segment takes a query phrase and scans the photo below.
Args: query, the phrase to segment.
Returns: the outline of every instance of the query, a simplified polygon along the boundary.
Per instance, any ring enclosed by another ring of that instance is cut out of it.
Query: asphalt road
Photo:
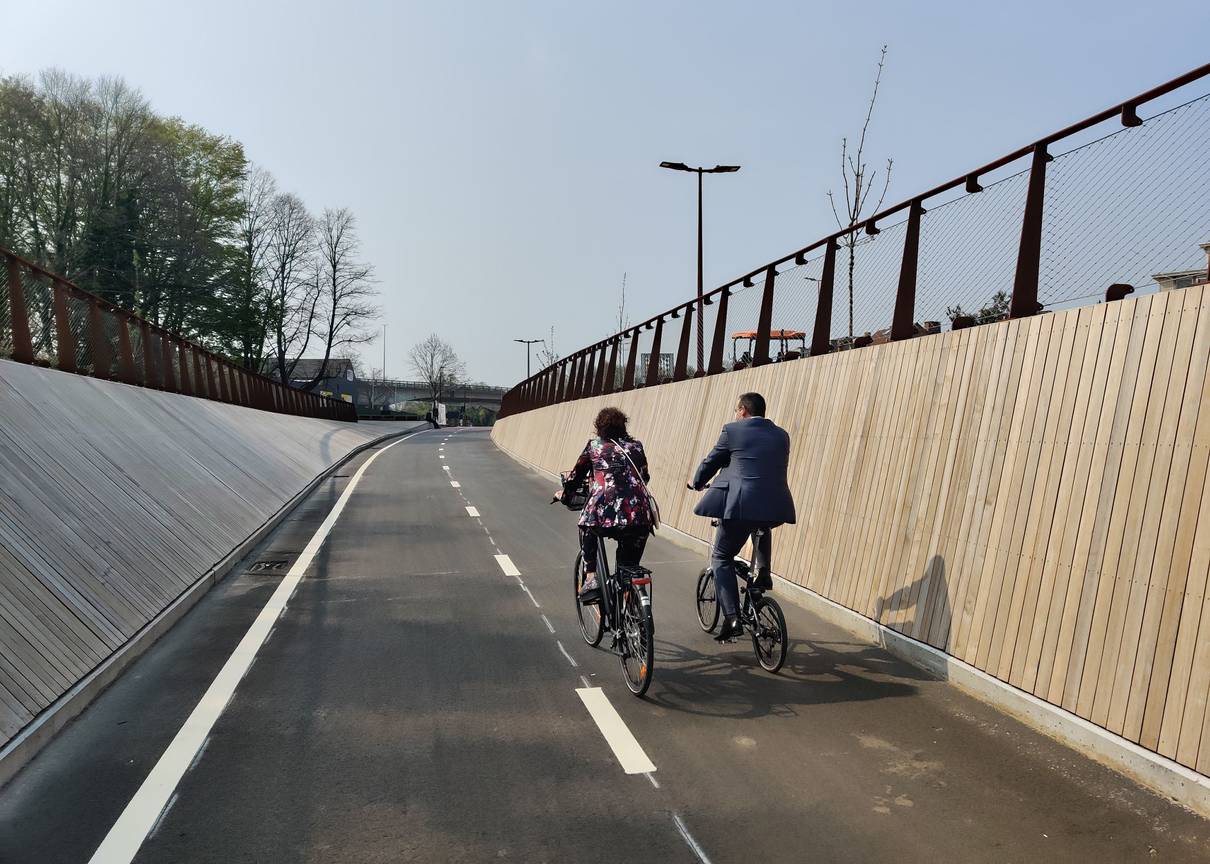
[[[881,862],[1206,861],[1210,856],[1210,824],[816,618],[781,594],[793,645],[785,668],[776,677],[760,670],[746,641],[720,647],[697,627],[691,596],[705,554],[655,538],[644,561],[655,571],[656,672],[646,700],[628,694],[615,657],[583,644],[575,624],[570,569],[575,552],[575,515],[547,504],[552,484],[496,451],[483,430],[426,432],[381,452],[365,472],[263,644],[236,650],[370,452],[325,485],[0,793],[0,862],[88,862],[153,773],[217,675],[241,655],[251,663],[171,785],[134,862],[661,861]],[[656,770],[628,775],[576,691],[599,687]],[[507,576],[504,554],[521,575]]]

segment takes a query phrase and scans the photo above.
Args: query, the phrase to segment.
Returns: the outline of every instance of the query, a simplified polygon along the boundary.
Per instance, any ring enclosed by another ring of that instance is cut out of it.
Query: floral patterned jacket
[[[625,527],[652,527],[654,521],[643,488],[635,474],[636,466],[645,484],[650,479],[647,461],[641,441],[631,438],[614,440],[597,437],[587,442],[570,475],[568,485],[577,485],[589,480],[588,497],[578,523],[582,527],[620,528]]]

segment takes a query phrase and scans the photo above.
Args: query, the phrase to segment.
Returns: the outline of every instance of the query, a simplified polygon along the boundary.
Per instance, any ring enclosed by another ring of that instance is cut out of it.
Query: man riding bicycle
[[[711,562],[718,599],[725,619],[716,640],[725,641],[741,634],[743,629],[739,616],[739,598],[734,559],[754,532],[760,532],[754,539],[755,586],[765,590],[771,589],[771,529],[782,524],[793,524],[796,520],[794,504],[787,482],[790,440],[787,432],[765,418],[765,400],[759,393],[741,394],[735,408],[735,421],[724,426],[717,443],[698,468],[690,485],[698,490],[710,487],[694,509],[694,514],[719,520],[711,556]]]

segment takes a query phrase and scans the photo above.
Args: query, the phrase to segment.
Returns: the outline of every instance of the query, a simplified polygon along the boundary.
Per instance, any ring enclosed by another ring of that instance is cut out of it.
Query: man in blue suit
[[[735,411],[736,420],[724,426],[717,443],[698,468],[690,485],[700,491],[710,482],[710,488],[695,508],[695,514],[719,520],[711,560],[717,595],[725,619],[717,640],[728,640],[742,633],[742,625],[738,616],[739,599],[734,559],[755,530],[765,529],[754,541],[755,584],[758,588],[771,589],[771,528],[795,522],[795,507],[787,482],[790,440],[787,432],[765,418],[765,400],[759,393],[745,393],[739,397]]]

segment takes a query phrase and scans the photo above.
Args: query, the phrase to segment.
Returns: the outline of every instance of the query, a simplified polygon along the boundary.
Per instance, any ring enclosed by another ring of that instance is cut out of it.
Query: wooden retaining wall
[[[120,647],[200,577],[231,552],[319,474],[355,447],[384,434],[381,427],[289,416],[126,385],[0,360],[0,747]]]
[[[631,431],[645,443],[665,521],[704,540],[710,527],[690,511],[697,497],[683,485],[731,415],[737,394],[754,389],[767,397],[770,417],[792,435],[791,481],[800,520],[775,534],[774,571],[834,601],[946,652],[1013,685],[1204,774],[1210,774],[1210,598],[1206,591],[1210,557],[1210,375],[1210,291],[1198,287],[542,408],[500,420],[492,433],[499,446],[550,471],[569,469],[590,432],[593,415],[603,405],[618,405],[631,416]]]

